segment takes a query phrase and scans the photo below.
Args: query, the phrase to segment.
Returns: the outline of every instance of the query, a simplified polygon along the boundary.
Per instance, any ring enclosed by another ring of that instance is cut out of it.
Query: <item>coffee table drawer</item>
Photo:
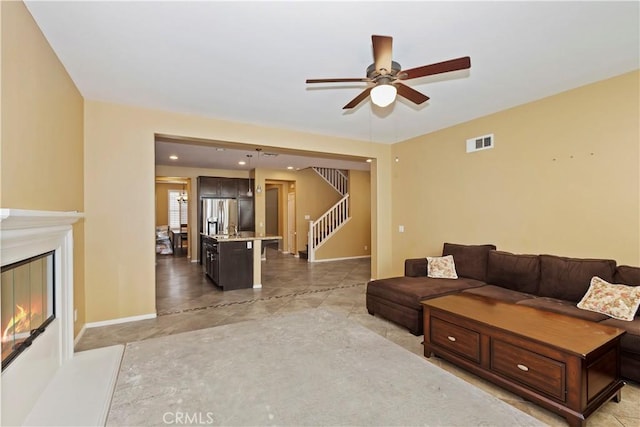
[[[491,339],[491,370],[506,376],[562,402],[566,402],[566,367],[564,363],[545,356],[496,339]]]
[[[431,342],[441,347],[480,364],[480,334],[477,332],[434,317],[432,317],[430,324],[430,332]]]

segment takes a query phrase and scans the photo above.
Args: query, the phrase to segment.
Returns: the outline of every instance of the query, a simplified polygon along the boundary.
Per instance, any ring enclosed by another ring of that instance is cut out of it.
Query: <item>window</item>
[[[188,201],[179,202],[178,199],[182,192],[178,190],[168,190],[168,208],[169,228],[179,228],[181,224],[185,224],[188,223]]]

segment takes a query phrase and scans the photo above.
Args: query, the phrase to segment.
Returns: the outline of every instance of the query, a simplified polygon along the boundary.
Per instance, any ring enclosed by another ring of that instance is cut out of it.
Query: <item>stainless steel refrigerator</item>
[[[229,234],[238,231],[238,209],[237,200],[232,198],[223,199],[215,198],[202,198],[202,227],[203,233],[210,235]]]

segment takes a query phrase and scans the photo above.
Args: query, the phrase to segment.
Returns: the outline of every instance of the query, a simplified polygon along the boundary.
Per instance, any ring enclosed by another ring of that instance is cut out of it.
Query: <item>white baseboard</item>
[[[157,317],[156,312],[147,314],[122,318],[108,320],[95,322],[90,322],[85,324],[85,328],[90,328],[106,326],[143,320],[152,319]]]
[[[327,262],[338,261],[354,259],[370,258],[372,256],[368,255],[363,255],[365,256],[344,257],[340,258],[322,259],[317,259],[313,261],[314,263],[323,262]]]

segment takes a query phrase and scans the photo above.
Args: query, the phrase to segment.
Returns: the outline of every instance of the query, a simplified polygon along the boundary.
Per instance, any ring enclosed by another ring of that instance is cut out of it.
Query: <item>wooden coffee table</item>
[[[617,402],[621,399],[620,389],[625,385],[620,376],[620,340],[624,330],[530,307],[503,302],[476,295],[463,293],[422,301],[424,313],[424,355],[428,358],[433,353],[502,387],[565,417],[571,426],[585,426],[587,417],[611,398]]]

